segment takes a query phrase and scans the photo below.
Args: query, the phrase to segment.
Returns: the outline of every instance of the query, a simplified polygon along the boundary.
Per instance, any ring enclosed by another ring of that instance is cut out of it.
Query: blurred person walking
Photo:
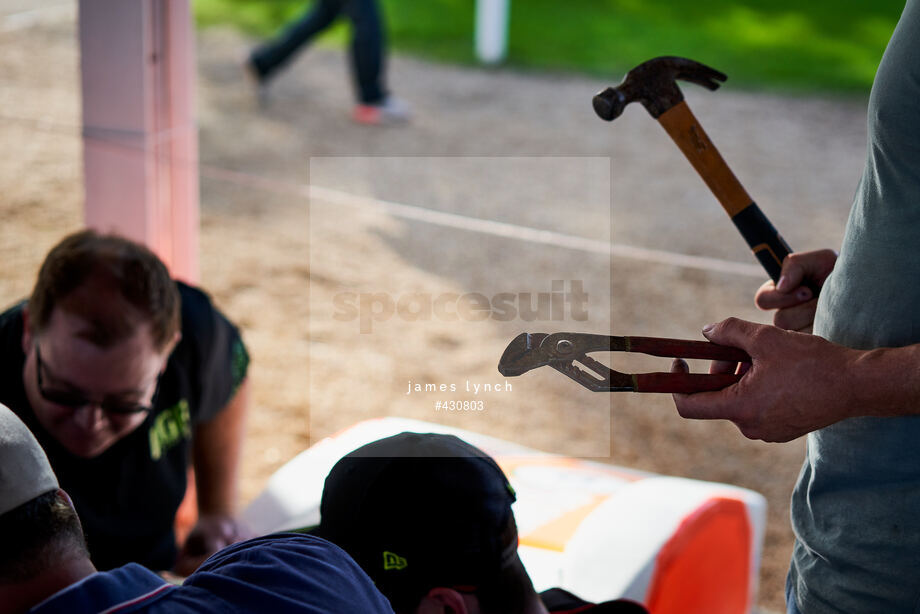
[[[351,73],[355,83],[357,102],[352,114],[353,119],[359,123],[373,125],[404,122],[409,119],[409,107],[405,102],[390,95],[385,84],[385,61],[386,43],[380,8],[376,0],[316,0],[312,7],[298,20],[287,27],[278,37],[263,44],[253,50],[247,59],[246,66],[259,84],[260,97],[264,98],[268,82],[291,58],[296,52],[336,21],[340,15],[344,15],[352,22],[352,36],[350,48]]]

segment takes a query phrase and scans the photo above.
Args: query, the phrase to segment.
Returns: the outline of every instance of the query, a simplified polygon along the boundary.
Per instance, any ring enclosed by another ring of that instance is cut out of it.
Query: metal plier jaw
[[[505,376],[517,376],[539,367],[550,366],[590,390],[600,392],[656,392],[689,393],[720,389],[738,382],[742,376],[733,374],[651,373],[632,374],[615,371],[587,355],[591,352],[629,352],[668,357],[705,359],[738,362],[750,362],[751,358],[740,349],[707,342],[646,337],[629,337],[574,333],[522,333],[512,340],[503,353],[498,366],[499,372]]]

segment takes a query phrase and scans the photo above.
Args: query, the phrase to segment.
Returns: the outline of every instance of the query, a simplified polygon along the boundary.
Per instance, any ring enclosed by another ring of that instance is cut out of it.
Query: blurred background
[[[683,55],[714,65],[732,76],[732,84],[758,90],[771,89],[858,93],[866,90],[871,84],[880,55],[904,3],[894,0],[869,3],[856,0],[799,2],[793,0],[737,2],[726,0],[643,2],[636,0],[572,0],[563,4],[549,0],[510,1],[507,65],[521,70],[578,72],[606,77],[624,71],[646,59],[668,53]],[[382,1],[394,49],[432,60],[469,65],[476,63],[471,41],[475,18],[473,0],[432,0],[428,2]],[[200,26],[231,24],[250,35],[266,37],[303,12],[305,4],[298,0],[195,0],[194,9]],[[346,35],[344,26],[329,34],[330,41],[342,42]]]
[[[738,233],[673,143],[638,104],[610,125],[593,115],[590,98],[641,61],[663,54],[691,57],[730,75],[716,93],[683,84],[687,101],[736,174],[795,251],[838,246],[865,155],[865,107],[871,80],[904,2],[771,2],[594,0],[510,0],[505,60],[484,66],[474,52],[475,3],[471,0],[382,1],[390,46],[388,80],[392,90],[412,105],[413,118],[402,126],[361,126],[351,121],[352,90],[346,68],[347,24],[335,26],[277,76],[263,102],[242,68],[250,49],[304,11],[308,3],[291,0],[194,0],[200,203],[200,282],[241,329],[251,351],[254,401],[243,469],[243,501],[253,499],[273,471],[316,440],[365,418],[394,414],[454,425],[541,449],[666,474],[735,484],[764,493],[770,505],[759,601],[766,610],[783,610],[783,582],[792,544],[787,502],[803,456],[804,440],[777,445],[746,441],[731,424],[683,421],[666,395],[591,394],[552,370],[541,369],[514,380],[511,395],[485,397],[485,410],[476,414],[435,411],[433,394],[406,395],[408,383],[494,383],[499,354],[517,332],[589,331],[605,334],[698,338],[701,326],[728,316],[770,321],[753,307],[752,295],[764,279]],[[8,306],[27,295],[44,254],[61,236],[83,226],[84,182],[78,6],[73,0],[0,0],[0,297]],[[552,281],[581,281],[590,289],[590,319],[422,320],[393,315],[363,332],[355,319],[335,319],[337,296],[372,294],[429,296],[552,292]],[[667,370],[667,360],[607,358],[622,370]],[[565,244],[534,240],[533,230],[547,230],[573,240]],[[507,223],[511,234],[481,221]],[[596,247],[611,242],[612,258]],[[474,399],[462,391],[447,398]]]

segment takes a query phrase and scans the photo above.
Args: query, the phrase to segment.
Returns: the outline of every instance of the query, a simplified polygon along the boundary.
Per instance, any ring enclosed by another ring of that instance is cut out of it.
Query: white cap
[[[47,457],[40,445],[26,425],[7,407],[0,403],[0,514],[4,514],[41,495],[59,488],[58,482],[53,472]]]

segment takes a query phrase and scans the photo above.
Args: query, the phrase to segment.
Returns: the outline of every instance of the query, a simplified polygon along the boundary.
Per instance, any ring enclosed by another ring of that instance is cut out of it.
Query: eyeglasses
[[[104,412],[120,415],[128,415],[144,413],[152,411],[158,394],[160,380],[158,376],[155,389],[149,405],[145,404],[109,400],[95,401],[86,397],[82,393],[46,387],[41,373],[48,367],[42,362],[38,343],[35,347],[36,353],[36,367],[38,390],[43,399],[54,404],[64,406],[75,410],[87,406],[99,406]]]

